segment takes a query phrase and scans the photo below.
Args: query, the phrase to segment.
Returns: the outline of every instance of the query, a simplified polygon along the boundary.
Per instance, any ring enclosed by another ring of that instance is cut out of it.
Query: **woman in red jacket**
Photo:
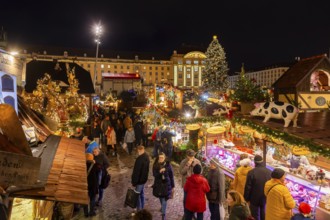
[[[191,220],[195,212],[197,212],[197,220],[203,220],[203,213],[206,209],[206,193],[210,191],[210,188],[208,183],[206,179],[201,175],[200,176],[201,170],[202,170],[200,165],[196,164],[193,168],[193,172],[194,174],[187,178],[187,180],[184,187],[184,190],[187,194],[185,206],[186,210],[185,217],[186,220]]]

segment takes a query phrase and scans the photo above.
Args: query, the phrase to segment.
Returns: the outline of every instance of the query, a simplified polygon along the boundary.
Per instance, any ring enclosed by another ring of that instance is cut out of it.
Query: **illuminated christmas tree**
[[[227,79],[228,75],[228,65],[227,65],[225,52],[221,45],[220,44],[217,38],[217,36],[213,36],[213,40],[210,44],[205,54],[207,57],[205,60],[205,68],[203,71],[203,78],[202,76],[203,88],[206,90],[215,92],[216,91],[225,91],[228,87],[229,84]]]

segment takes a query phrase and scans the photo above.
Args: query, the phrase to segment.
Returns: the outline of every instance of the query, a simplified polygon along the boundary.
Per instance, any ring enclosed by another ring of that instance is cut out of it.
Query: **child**
[[[307,220],[311,219],[311,209],[310,205],[304,202],[301,202],[299,206],[299,212],[301,212],[296,214],[290,219],[293,220]]]

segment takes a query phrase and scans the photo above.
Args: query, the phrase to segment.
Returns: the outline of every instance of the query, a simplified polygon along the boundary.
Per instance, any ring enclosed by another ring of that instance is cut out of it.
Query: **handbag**
[[[131,188],[128,188],[126,195],[125,202],[125,206],[128,206],[132,208],[136,208],[137,207],[137,203],[139,196],[140,193]]]
[[[158,198],[161,197],[166,197],[168,194],[168,186],[167,181],[161,180],[159,180],[155,179],[155,181],[153,185],[153,195]]]
[[[111,176],[108,172],[107,169],[103,169],[102,174],[101,182],[100,186],[102,189],[106,189],[108,187],[111,180]]]

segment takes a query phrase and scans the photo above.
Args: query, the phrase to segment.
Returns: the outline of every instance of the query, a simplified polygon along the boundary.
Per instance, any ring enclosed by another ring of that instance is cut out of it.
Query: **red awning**
[[[103,78],[106,79],[133,79],[140,80],[141,78],[139,74],[137,73],[102,73]]]

